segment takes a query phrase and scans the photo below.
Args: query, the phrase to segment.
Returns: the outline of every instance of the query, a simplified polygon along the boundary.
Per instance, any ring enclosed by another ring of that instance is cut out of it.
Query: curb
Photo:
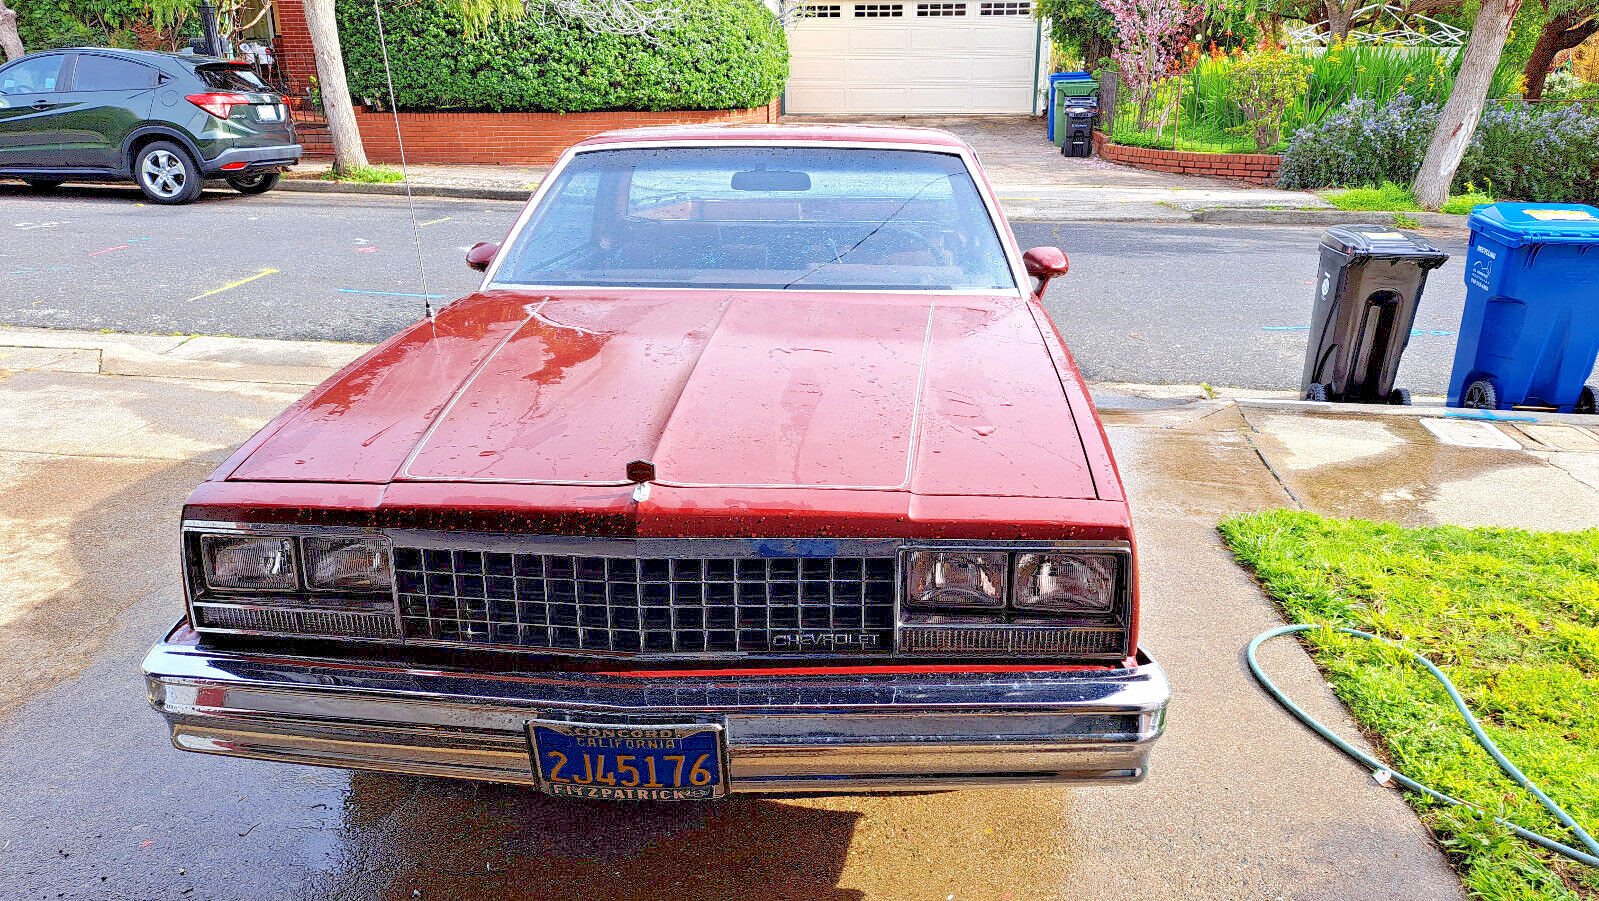
[[[404,184],[383,184],[352,182],[335,182],[312,179],[281,179],[276,190],[311,193],[337,193],[366,195],[407,196],[408,192]],[[515,201],[524,203],[532,194],[532,190],[524,189],[477,186],[455,186],[414,184],[410,186],[409,196]]]
[[[1397,214],[1389,212],[1368,212],[1337,210],[1306,210],[1227,208],[1204,208],[1191,211],[1192,221],[1217,224],[1250,224],[1326,226],[1365,222],[1372,222],[1399,227],[1394,221],[1398,215],[1408,216],[1419,223],[1418,228],[1435,229],[1464,229],[1467,216],[1441,213],[1421,212]]]

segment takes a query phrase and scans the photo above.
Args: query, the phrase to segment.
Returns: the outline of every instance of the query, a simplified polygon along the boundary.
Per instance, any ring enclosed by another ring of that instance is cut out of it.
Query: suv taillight
[[[228,119],[233,106],[250,104],[251,100],[242,95],[233,93],[207,93],[186,96],[187,100],[216,117],[222,119]]]

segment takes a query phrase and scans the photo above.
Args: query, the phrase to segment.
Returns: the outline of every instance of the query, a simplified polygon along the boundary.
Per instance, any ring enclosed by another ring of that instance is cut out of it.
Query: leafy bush
[[[1456,190],[1484,186],[1497,198],[1543,202],[1599,201],[1599,115],[1576,106],[1537,105],[1513,102],[1488,106],[1456,175]],[[1412,183],[1438,119],[1439,106],[1402,95],[1383,106],[1358,98],[1313,126],[1307,126],[1293,136],[1283,154],[1278,184],[1288,188]]]
[[[1311,67],[1302,57],[1274,48],[1260,50],[1243,58],[1234,68],[1225,94],[1226,98],[1237,106],[1246,120],[1246,124],[1234,127],[1238,131],[1252,134],[1258,152],[1265,153],[1280,141],[1283,116],[1297,98],[1306,92]]]
[[[1511,103],[1490,105],[1485,111],[1458,171],[1456,182],[1490,186],[1496,196],[1543,202],[1599,202],[1599,111],[1586,111],[1578,106]]]
[[[70,0],[39,0],[8,5],[15,7],[19,36],[28,52],[62,47],[85,46],[124,46],[117,42],[123,23],[137,14],[137,5],[132,2],[113,2],[98,4],[96,9],[90,9],[87,4]]]
[[[1384,105],[1358,97],[1315,124],[1300,129],[1290,140],[1282,155],[1278,185],[1289,188],[1372,185],[1388,182],[1405,185],[1412,182],[1437,123],[1440,106],[1403,94]]]
[[[1599,101],[1599,83],[1586,82],[1570,72],[1556,71],[1546,78],[1543,100],[1554,101]]]
[[[786,40],[774,16],[757,0],[678,0],[684,11],[681,21],[651,39],[595,32],[549,12],[516,20],[496,19],[472,31],[439,0],[383,0],[383,23],[389,46],[396,101],[400,109],[575,112],[605,110],[724,109],[761,106],[779,94],[789,72]],[[335,5],[352,95],[387,107],[388,93],[371,3],[342,3]]]
[[[1079,57],[1086,68],[1099,66],[1108,56],[1115,38],[1114,19],[1096,0],[1040,0],[1036,5],[1036,15],[1048,21],[1054,45]]]
[[[26,0],[6,4],[16,11],[18,32],[26,50],[31,52],[64,47],[105,46],[135,49],[173,50],[190,37],[199,36],[198,16],[193,14],[190,5],[179,0],[159,0],[153,3],[148,0]]]

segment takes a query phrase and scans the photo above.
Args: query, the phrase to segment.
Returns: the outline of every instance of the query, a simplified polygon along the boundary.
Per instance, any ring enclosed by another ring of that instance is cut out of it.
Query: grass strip
[[[1219,531],[1240,562],[1253,571],[1291,622],[1322,623],[1360,629],[1393,638],[1432,659],[1455,682],[1491,737],[1524,771],[1590,829],[1599,824],[1599,529],[1569,534],[1444,526],[1409,529],[1390,524],[1334,519],[1297,511],[1271,511],[1221,522]],[[1558,837],[1570,837],[1538,803],[1503,776],[1456,716],[1442,688],[1406,657],[1334,632],[1315,631],[1305,641],[1335,690],[1387,761],[1415,778],[1527,828]],[[1599,872],[1533,848],[1473,810],[1439,808],[1423,798],[1410,798],[1476,897],[1496,901],[1599,899]]]

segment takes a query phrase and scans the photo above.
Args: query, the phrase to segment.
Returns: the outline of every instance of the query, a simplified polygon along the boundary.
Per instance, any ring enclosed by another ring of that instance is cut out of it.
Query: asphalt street
[[[146,205],[133,188],[69,188],[49,197],[33,196],[20,185],[0,184],[0,320],[2,324],[138,332],[361,341],[379,341],[422,315],[423,293],[438,305],[473,290],[478,278],[461,260],[471,243],[502,238],[521,207],[517,203],[417,198],[416,214],[427,287],[419,271],[412,221],[403,197],[277,193],[248,198],[225,189],[208,191],[195,205],[173,208]],[[1073,271],[1050,288],[1046,302],[1086,376],[1095,381],[1221,385],[1258,389],[1297,389],[1307,333],[1320,230],[1316,228],[1109,223],[1018,223],[1014,229],[1022,248],[1053,243],[1067,250]],[[1431,278],[1398,383],[1419,393],[1442,393],[1447,383],[1463,299],[1464,232],[1424,235],[1455,257]]]

